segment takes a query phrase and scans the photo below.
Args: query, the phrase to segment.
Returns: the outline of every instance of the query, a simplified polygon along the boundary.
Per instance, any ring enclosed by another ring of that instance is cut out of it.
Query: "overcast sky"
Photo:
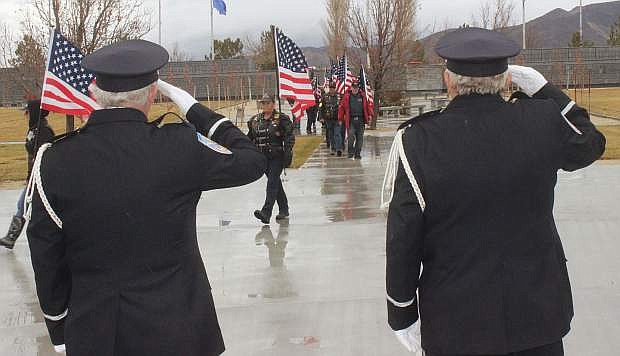
[[[256,38],[261,31],[268,28],[271,23],[281,28],[301,46],[323,46],[323,38],[321,25],[326,16],[323,0],[224,0],[228,8],[228,16],[221,16],[215,13],[215,38],[238,37],[243,39],[247,37]],[[176,41],[183,50],[198,58],[209,51],[210,25],[210,13],[209,0],[162,0],[162,42],[169,50]],[[434,28],[438,30],[444,28],[446,24],[454,26],[470,21],[472,14],[477,13],[481,3],[489,0],[419,0],[420,8],[417,19],[419,32],[425,35]],[[526,13],[528,21],[559,7],[569,10],[579,5],[579,0],[526,0]],[[0,20],[18,31],[21,13],[32,0],[0,0]],[[153,7],[153,30],[147,35],[147,39],[157,42],[157,8],[158,0],[144,0],[145,5]],[[517,4],[516,17],[521,19],[521,1],[514,0]],[[584,5],[608,1],[583,0]],[[355,2],[365,3],[365,0],[351,0]]]

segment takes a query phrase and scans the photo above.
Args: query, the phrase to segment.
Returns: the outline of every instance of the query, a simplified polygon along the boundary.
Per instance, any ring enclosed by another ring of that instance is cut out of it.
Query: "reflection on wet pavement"
[[[245,187],[204,193],[197,210],[197,227],[199,244],[207,269],[227,349],[226,356],[293,356],[300,355],[377,356],[406,354],[387,327],[384,285],[385,251],[385,213],[379,209],[379,195],[392,134],[366,135],[361,160],[334,157],[322,146],[300,170],[288,170],[283,178],[291,209],[290,221],[263,226],[251,215],[264,201],[266,178]],[[617,233],[620,229],[619,184],[620,165],[604,163],[579,172],[560,173],[555,213],[565,246],[574,291],[576,315],[572,331],[566,340],[567,355],[607,356],[616,354],[619,348],[620,321],[620,264],[616,251],[620,249]],[[26,238],[22,235],[13,252],[0,250],[0,356],[54,356],[37,301]],[[19,190],[0,190],[0,231],[8,225]]]

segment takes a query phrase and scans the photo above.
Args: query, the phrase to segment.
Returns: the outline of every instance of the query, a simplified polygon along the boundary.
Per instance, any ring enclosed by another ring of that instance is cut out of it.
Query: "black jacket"
[[[131,108],[94,111],[84,128],[78,133],[54,143],[43,156],[41,170],[44,190],[52,207],[62,220],[62,230],[55,225],[42,205],[39,194],[34,195],[32,218],[27,230],[39,299],[54,344],[66,344],[69,356],[178,356],[220,355],[224,349],[207,276],[198,246],[196,232],[196,208],[202,191],[244,185],[260,178],[266,170],[266,159],[246,136],[229,121],[220,122],[223,117],[196,103],[186,115],[192,124],[169,124],[159,128],[146,122],[145,114]],[[211,141],[205,137],[211,131]]]
[[[445,110],[411,120],[404,127],[403,143],[407,158],[426,204],[424,212],[401,163],[396,179],[394,197],[389,208],[387,232],[387,284],[389,325],[395,330],[406,328],[421,318],[422,345],[428,351],[439,354],[504,354],[557,342],[569,331],[573,308],[566,260],[553,217],[554,192],[559,168],[571,171],[588,166],[603,154],[605,138],[591,123],[587,112],[573,103],[558,88],[548,85],[531,99],[509,103],[497,95],[469,95],[456,97]]]
[[[295,136],[293,130],[293,126],[292,122],[288,116],[275,110],[271,118],[265,119],[264,113],[260,113],[251,118],[247,124],[248,128],[248,132],[247,136],[255,143],[259,150],[265,154],[270,159],[284,159],[284,167],[288,167],[292,163],[293,149],[295,142]]]
[[[25,139],[25,147],[27,151],[28,155],[28,179],[31,173],[35,157],[40,146],[46,143],[51,142],[54,137],[54,133],[48,122],[45,118],[40,118],[40,124],[35,124],[29,128],[28,132]]]

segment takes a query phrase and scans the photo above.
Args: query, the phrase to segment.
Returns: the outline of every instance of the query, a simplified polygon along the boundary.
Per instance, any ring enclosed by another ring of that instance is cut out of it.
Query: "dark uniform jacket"
[[[133,109],[100,110],[93,112],[87,124],[79,133],[55,143],[44,153],[41,167],[43,188],[52,208],[62,221],[62,230],[53,222],[43,206],[39,194],[34,194],[32,218],[27,230],[39,299],[53,344],[65,344],[69,356],[194,356],[219,355],[224,349],[207,275],[198,247],[196,231],[196,207],[203,191],[247,184],[262,176],[266,168],[266,159],[240,130],[221,116],[196,103],[186,115],[191,124],[168,124],[160,128],[147,122],[144,113]]]
[[[321,120],[325,121],[330,120],[338,120],[339,109],[340,103],[340,97],[338,93],[330,94],[329,92],[322,96],[320,107],[320,116]]]
[[[411,120],[404,127],[403,145],[409,165],[424,199],[418,199],[401,162],[396,177],[394,197],[389,208],[387,232],[387,268],[388,322],[395,331],[407,328],[420,318],[423,349],[438,354],[504,354],[557,342],[569,331],[573,307],[566,260],[553,216],[554,192],[558,169],[572,171],[588,166],[603,154],[605,138],[591,123],[587,112],[576,105],[558,89],[548,84],[532,100],[505,101],[498,95],[468,95],[456,97],[445,110]]]
[[[277,111],[273,111],[271,118],[265,119],[264,113],[260,113],[251,118],[248,122],[248,137],[255,143],[259,150],[265,154],[270,159],[284,159],[284,167],[288,167],[292,163],[293,149],[295,142],[295,136],[293,130],[293,124],[288,116]]]

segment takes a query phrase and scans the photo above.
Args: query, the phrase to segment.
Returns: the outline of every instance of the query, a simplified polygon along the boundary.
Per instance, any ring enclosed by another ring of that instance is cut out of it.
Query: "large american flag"
[[[58,31],[54,30],[50,42],[47,67],[44,80],[41,101],[41,107],[49,111],[74,115],[88,115],[93,111],[99,108],[97,104],[89,95],[88,87],[95,79],[95,75],[81,67],[81,62],[84,56],[81,52]]]
[[[291,111],[296,120],[300,120],[308,108],[316,105],[313,88],[307,70],[308,66],[304,55],[300,48],[277,28],[275,39],[277,49],[276,54],[278,62],[278,81],[280,97],[295,100]]]
[[[336,70],[335,74],[337,79],[337,92],[342,95],[346,93],[351,87],[353,80],[353,75],[348,66],[346,55],[345,55],[339,59],[336,65]]]
[[[362,89],[366,98],[368,104],[368,108],[370,112],[374,114],[374,92],[371,87],[363,66],[362,66],[360,70],[359,80],[361,89]]]

